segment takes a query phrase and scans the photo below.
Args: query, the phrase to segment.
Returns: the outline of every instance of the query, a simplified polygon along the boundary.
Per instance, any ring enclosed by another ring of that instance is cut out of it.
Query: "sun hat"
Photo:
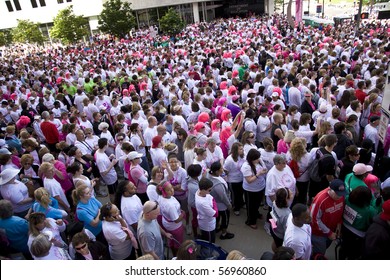
[[[135,151],[133,151],[128,154],[128,158],[129,160],[133,160],[138,158],[142,158],[143,156],[144,155]]]
[[[105,122],[103,122],[99,124],[98,128],[101,132],[104,128],[108,128],[109,126],[109,124]]]
[[[0,154],[5,155],[11,155],[12,153],[6,148],[1,148],[0,150]]]
[[[9,168],[4,170],[3,170],[0,175],[0,185],[4,185],[10,181],[18,175],[20,171],[19,169]]]

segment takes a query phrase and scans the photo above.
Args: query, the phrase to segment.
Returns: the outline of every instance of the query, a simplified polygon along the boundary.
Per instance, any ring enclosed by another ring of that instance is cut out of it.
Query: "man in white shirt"
[[[302,98],[300,90],[298,88],[299,84],[299,80],[298,79],[294,79],[292,82],[293,86],[288,90],[289,104],[291,106],[295,105],[296,106],[299,108],[301,107],[302,102]]]
[[[380,121],[380,117],[378,116],[371,116],[370,118],[370,122],[364,129],[364,131],[365,139],[369,139],[372,140],[375,146],[375,151],[373,152],[376,152],[378,147],[379,141],[378,128]]]
[[[256,137],[257,141],[262,142],[262,140],[266,137],[270,137],[271,127],[271,122],[268,116],[268,108],[264,106],[263,105],[260,109],[260,115],[257,122],[257,132]]]
[[[310,211],[306,205],[297,203],[292,209],[292,212],[289,216],[287,222],[287,226],[284,237],[283,246],[289,247],[294,249],[296,255],[296,259],[306,260],[310,260],[311,255],[312,251],[311,238],[311,229],[310,225],[311,221]]]
[[[148,126],[145,130],[143,135],[144,135],[145,145],[147,148],[148,146],[149,150],[152,145],[152,140],[154,136],[157,136],[157,120],[154,116],[150,116],[148,119]]]

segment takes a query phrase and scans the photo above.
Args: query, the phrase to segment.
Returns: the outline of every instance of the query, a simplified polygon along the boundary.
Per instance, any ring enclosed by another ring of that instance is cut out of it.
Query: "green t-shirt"
[[[349,197],[347,197],[343,216],[343,220],[345,225],[348,225],[357,230],[365,233],[371,223],[374,216],[377,215],[377,210],[371,205],[368,206],[363,208],[358,207],[355,205],[350,203],[349,201]]]
[[[69,94],[73,96],[76,94],[77,90],[77,88],[73,85],[67,86],[69,85],[64,85],[63,87],[68,93]]]
[[[90,83],[85,83],[84,86],[84,90],[88,93],[92,93],[93,88],[94,84],[93,81],[88,82]]]
[[[360,186],[367,187],[368,189],[368,187],[364,181],[358,178],[352,173],[351,173],[347,175],[344,182],[346,187],[347,193],[349,194],[355,189]],[[372,196],[371,205],[375,210],[376,208],[376,212],[379,213],[381,212],[381,205],[377,206],[376,203],[376,199],[373,194]]]
[[[348,194],[358,187],[361,186],[363,186],[368,187],[363,180],[362,180],[357,177],[352,173],[350,173],[345,177],[345,181],[344,181],[346,188]]]

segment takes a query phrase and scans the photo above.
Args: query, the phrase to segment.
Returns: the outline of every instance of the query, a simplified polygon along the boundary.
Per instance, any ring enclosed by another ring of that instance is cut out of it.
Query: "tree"
[[[80,40],[85,36],[89,35],[88,28],[88,20],[82,16],[76,16],[73,11],[73,7],[72,5],[64,9],[59,11],[57,15],[54,19],[54,25],[50,32],[51,36],[60,40],[65,44],[69,44],[74,43]]]
[[[167,10],[167,12],[159,21],[161,31],[167,33],[170,35],[175,35],[181,32],[185,25],[185,23],[175,9],[171,8]]]
[[[0,31],[0,46],[8,45],[12,43],[12,34],[11,30],[7,29],[8,30],[4,30]]]
[[[131,3],[127,2],[123,2],[120,0],[109,0],[103,4],[103,9],[99,17],[99,30],[105,33],[107,33],[115,36],[121,38],[125,37],[125,35],[129,33],[132,28],[136,26],[136,21],[131,8],[130,7]]]
[[[27,43],[33,43],[42,44],[45,40],[45,38],[41,32],[39,27],[39,23],[34,23],[28,20],[17,20],[18,24],[17,25],[12,31],[12,35],[13,39],[16,42]]]

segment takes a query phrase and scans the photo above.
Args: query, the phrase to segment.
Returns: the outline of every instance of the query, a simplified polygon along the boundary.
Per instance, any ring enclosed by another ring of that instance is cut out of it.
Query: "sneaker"
[[[240,214],[240,211],[234,211],[234,215],[237,216],[241,215]]]
[[[191,235],[192,233],[192,229],[190,225],[188,223],[186,226],[186,233],[187,235]]]
[[[96,195],[100,197],[104,197],[108,196],[108,193],[107,192],[103,190],[98,190],[100,191],[96,191]]]
[[[220,235],[220,239],[223,240],[235,238],[233,237],[236,236],[232,233],[227,232],[227,233],[223,235],[223,234]]]
[[[265,223],[264,225],[264,229],[268,235],[272,236],[270,230],[271,230],[270,227],[270,223]]]

